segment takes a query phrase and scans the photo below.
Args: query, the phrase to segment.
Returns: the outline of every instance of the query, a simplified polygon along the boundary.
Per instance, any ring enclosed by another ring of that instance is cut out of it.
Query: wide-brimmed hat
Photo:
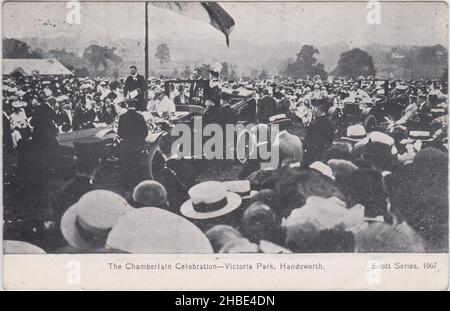
[[[231,181],[226,181],[221,183],[225,186],[225,187],[227,191],[232,192],[238,194],[244,199],[248,199],[254,196],[257,192],[258,191],[251,190],[250,181],[248,180],[235,180]]]
[[[347,160],[337,159],[330,159],[327,163],[327,164],[331,169],[335,178],[345,177],[346,176],[357,170],[358,168],[356,165],[351,162]]]
[[[155,253],[159,254],[178,253],[213,253],[212,247],[206,235],[196,226],[184,217],[175,214],[163,209],[152,207],[143,207],[132,211],[122,216],[114,226],[108,236],[106,247],[131,253],[138,254],[142,254]]]
[[[334,175],[332,169],[326,164],[320,161],[315,161],[308,167],[310,168],[318,171],[325,176],[330,177],[328,178],[334,179]]]
[[[71,246],[80,250],[88,250],[97,247],[103,247],[109,232],[120,216],[133,209],[123,197],[113,192],[105,190],[95,190],[87,193],[81,197],[79,201],[70,207],[64,214],[61,220],[61,231],[65,239]],[[103,243],[103,245],[95,245],[99,244]]]
[[[274,116],[269,117],[269,122],[272,123],[273,123],[285,120],[291,120],[287,118],[286,114],[282,113],[283,114],[272,115]]]
[[[363,125],[359,124],[354,124],[356,125],[351,125],[347,127],[346,134],[346,136],[345,137],[341,137],[342,140],[355,141],[355,142],[359,141],[363,139],[367,136],[367,133]]]
[[[367,137],[359,141],[355,146],[355,147],[368,144],[370,142],[383,144],[392,147],[391,149],[391,153],[395,155],[398,152],[396,147],[395,146],[395,142],[394,138],[387,134],[382,132],[377,131],[373,131],[368,134]]]
[[[188,218],[201,220],[204,219],[209,219],[223,216],[230,213],[239,207],[242,201],[241,196],[235,193],[227,191],[225,186],[221,182],[213,181],[208,181],[196,185],[190,188],[188,192],[190,199],[183,203],[180,209],[182,215]]]
[[[6,254],[46,254],[46,252],[42,249],[37,246],[27,242],[11,240],[4,240],[3,243],[3,253]]]
[[[292,123],[291,119],[287,118],[286,114],[279,114],[269,117],[269,125],[273,125],[277,124],[278,125],[283,129],[287,128]]]
[[[15,108],[21,108],[26,106],[27,104],[25,102],[21,101],[13,101],[12,103],[12,107]]]
[[[409,131],[409,138],[413,140],[430,141],[432,140],[432,136],[430,131],[422,131],[416,130],[418,131]]]
[[[62,96],[58,96],[56,99],[57,102],[63,102],[69,100],[69,97],[66,95],[60,95]]]

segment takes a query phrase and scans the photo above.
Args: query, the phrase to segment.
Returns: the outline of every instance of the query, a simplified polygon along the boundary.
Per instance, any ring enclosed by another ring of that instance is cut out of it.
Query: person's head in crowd
[[[158,147],[163,157],[167,159],[172,158],[172,147],[177,138],[171,135],[169,134],[171,133],[166,133],[161,136],[158,143]]]
[[[54,107],[56,103],[56,99],[53,97],[49,97],[48,99],[47,97],[46,104],[52,108]]]
[[[164,209],[153,207],[144,207],[142,208],[134,209],[120,217],[115,224],[108,235],[105,247],[133,254],[158,254],[213,253],[213,249],[206,235],[200,229],[187,219]]]
[[[270,207],[272,204],[274,200],[274,196],[275,194],[273,190],[271,189],[261,189],[254,195],[249,199],[249,205],[250,205],[256,202],[262,203]]]
[[[130,69],[130,75],[135,76],[137,73],[137,67],[133,65],[134,66],[130,66],[129,71]]]
[[[133,100],[126,100],[126,105],[128,109],[132,109],[132,110],[136,109],[136,107],[137,101]]]
[[[305,204],[307,199],[312,196],[324,198],[336,197],[345,201],[346,199],[335,183],[332,179],[313,169],[303,169],[294,174],[284,177],[276,186],[275,190],[277,201],[272,208],[283,217],[289,214],[292,210],[300,207]]]
[[[385,177],[385,183],[391,204],[391,210],[394,215],[405,221],[424,238],[428,252],[447,252],[448,248],[448,158],[446,153],[434,148],[426,148],[418,152],[418,153],[411,164],[405,165],[394,170],[390,175]]]
[[[352,160],[352,156],[350,151],[347,145],[342,143],[336,143],[338,144],[334,144],[322,152],[322,161],[325,163],[332,159],[338,159],[351,161]]]
[[[422,253],[426,250],[422,239],[414,233],[410,234],[397,229],[391,225],[381,222],[375,222],[355,232],[355,245],[356,243],[355,251],[359,253]]]
[[[342,137],[341,139],[345,141],[351,146],[353,146],[359,142],[367,137],[367,133],[363,125],[359,124],[354,124],[356,125],[349,125],[346,130],[346,136]]]
[[[317,110],[316,108],[315,113],[314,111],[315,117],[324,116],[325,116],[328,111],[328,110],[330,107],[330,105],[327,100],[323,99],[324,100],[320,100],[316,106]]]
[[[279,241],[276,237],[280,235],[280,229],[281,231],[280,223],[276,215],[269,206],[259,202],[255,202],[248,207],[243,214],[241,223],[242,233],[252,242],[258,243],[261,240],[272,240]]]
[[[12,112],[15,113],[19,113],[26,104],[20,101],[15,101],[11,104],[12,110]]]
[[[291,214],[283,221],[282,225],[285,231],[285,245],[294,252],[308,253],[309,252],[336,252],[341,251],[352,252],[354,248],[353,231],[360,227],[364,219],[361,207],[355,207],[347,209],[346,204],[334,196],[327,199],[316,197],[309,197],[304,205],[299,208],[293,210]]]
[[[94,137],[88,137],[86,138],[80,139],[74,142],[74,160],[76,175],[79,176],[83,176],[92,179],[94,178],[99,168],[104,147],[102,139]]]
[[[105,190],[95,190],[87,193],[80,198],[78,202],[71,206],[63,215],[60,226],[62,234],[70,246],[81,251],[86,251],[104,247],[108,234],[121,216],[133,209],[123,197],[113,192]]]
[[[392,148],[394,146],[389,146],[385,144],[377,142],[368,142],[364,147],[362,155],[362,158],[372,163],[376,167],[381,169],[390,171],[396,166],[397,160],[396,154],[393,153]]]
[[[133,199],[139,206],[166,208],[168,207],[167,192],[163,185],[156,181],[152,180],[146,180],[141,182],[134,188],[133,193]]]
[[[344,177],[342,182],[343,186],[341,188],[352,206],[359,203],[364,206],[364,211],[365,217],[372,218],[380,216],[386,216],[388,211],[387,208],[387,195],[385,190],[383,187],[381,172],[373,169],[358,169]]]
[[[241,233],[236,229],[228,225],[216,225],[205,232],[205,233],[209,240],[212,246],[215,253],[218,253],[222,248],[228,244],[232,243],[234,241],[242,238]]]
[[[339,187],[340,186],[344,178],[358,169],[356,165],[349,161],[340,159],[330,159],[327,163],[327,164],[331,169],[333,173],[334,178]]]
[[[389,135],[394,139],[395,143],[394,145],[397,150],[398,154],[399,155],[400,155],[408,151],[406,147],[406,144],[403,143],[404,139],[408,139],[408,129],[406,128],[400,127],[396,127],[389,132]]]
[[[241,238],[236,240],[235,240],[230,243],[227,244],[219,250],[219,253],[259,253],[260,251],[258,245],[249,241],[247,238]]]
[[[315,170],[319,172],[325,176],[330,178],[333,179],[334,179],[334,177],[332,169],[326,164],[320,161],[315,161],[308,167]]]
[[[352,154],[355,159],[362,159],[369,162],[373,166],[382,170],[391,170],[398,165],[397,158],[397,150],[394,139],[386,133],[378,132],[370,132],[366,138],[360,141],[356,144],[352,150]],[[363,167],[361,166],[355,162],[356,166]]]

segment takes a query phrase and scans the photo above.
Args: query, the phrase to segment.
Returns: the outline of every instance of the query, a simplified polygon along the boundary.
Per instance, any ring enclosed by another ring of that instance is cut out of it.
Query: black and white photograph
[[[3,254],[246,254],[270,254],[282,257],[291,254],[355,253],[448,253],[448,8],[446,2],[372,1],[342,2],[161,2],[129,1],[96,2],[70,1],[4,1],[1,14],[2,31],[3,221]]]

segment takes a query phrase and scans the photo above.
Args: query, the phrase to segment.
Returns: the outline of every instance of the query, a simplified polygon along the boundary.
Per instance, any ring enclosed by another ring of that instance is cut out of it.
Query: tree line
[[[35,50],[25,42],[12,38],[3,38],[3,58],[46,58],[53,57],[57,59],[70,70],[79,76],[112,76],[117,79],[120,70],[124,63],[122,57],[116,54],[116,48],[92,44],[86,48],[81,56],[63,49],[55,49],[45,52],[39,49]],[[318,75],[325,80],[329,75],[355,79],[361,76],[375,76],[377,72],[373,57],[366,51],[357,47],[341,53],[336,68],[327,73],[323,64],[318,61],[317,56],[321,53],[317,48],[311,45],[303,45],[295,58],[289,61],[284,69],[279,72],[280,76],[296,79],[310,79]],[[440,75],[448,65],[448,50],[441,45],[430,46],[405,48],[393,47],[390,52],[383,55],[382,63],[389,65],[382,67],[383,73],[387,72],[394,76],[408,77],[413,79],[424,78],[435,75]],[[226,62],[222,62],[221,78],[231,80],[242,78],[246,80],[258,78],[262,80],[270,78],[271,74],[264,69],[254,69],[247,73],[239,73],[237,65]],[[192,77],[194,69],[198,69],[198,75],[205,79],[209,77],[210,64],[202,64],[193,68],[187,66],[180,69],[175,68],[172,72],[163,75],[168,77],[188,79]],[[154,56],[162,66],[171,62],[170,50],[166,42],[157,46]]]

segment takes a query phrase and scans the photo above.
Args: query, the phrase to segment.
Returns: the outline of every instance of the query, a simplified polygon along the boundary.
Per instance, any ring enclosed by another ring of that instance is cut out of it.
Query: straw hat
[[[432,139],[430,131],[409,131],[409,138],[413,140],[428,141],[432,141]]]
[[[106,244],[106,248],[111,248],[131,253],[142,253],[140,254],[155,253],[161,254],[168,253],[213,253],[212,247],[207,237],[201,230],[188,220],[180,216],[163,209],[152,207],[143,207],[145,208],[136,209],[122,216],[117,222],[109,234]]]
[[[314,169],[318,171],[324,175],[332,179],[334,179],[334,175],[332,169],[326,164],[320,161],[316,161],[310,165],[309,168]]]
[[[64,214],[61,220],[61,232],[68,243],[73,247],[82,250],[88,250],[94,247],[101,247],[104,245],[107,235],[120,216],[133,209],[124,198],[114,192],[103,190],[95,190],[87,193],[81,197],[79,201],[70,207]],[[103,244],[101,245],[92,245],[94,244]]]
[[[21,101],[16,101],[12,102],[12,107],[15,108],[21,108],[26,106],[26,103]]]
[[[46,254],[46,252],[42,249],[32,244],[26,242],[20,241],[10,240],[6,240],[4,241],[3,242],[3,253],[6,254]]]
[[[354,141],[356,142],[361,140],[365,138],[367,135],[366,131],[363,125],[359,124],[354,124],[356,125],[351,125],[347,127],[346,134],[346,136],[345,137],[341,137],[342,140]]]
[[[248,180],[234,180],[232,181],[226,181],[221,183],[225,186],[225,187],[227,191],[232,192],[238,194],[244,199],[248,199],[254,196],[257,192],[258,191],[251,190],[250,185],[250,181]]]
[[[196,185],[190,188],[188,192],[190,199],[183,203],[180,209],[181,214],[187,218],[196,219],[210,219],[226,215],[230,213],[239,207],[243,199],[238,194],[227,191],[223,183],[215,181],[208,181]]]

